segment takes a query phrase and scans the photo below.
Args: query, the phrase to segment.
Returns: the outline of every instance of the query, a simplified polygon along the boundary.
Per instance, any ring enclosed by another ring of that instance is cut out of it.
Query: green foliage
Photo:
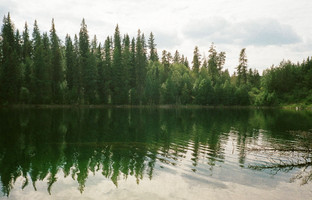
[[[19,48],[19,38],[14,36],[14,25],[11,20],[9,13],[8,16],[3,18],[3,25],[1,31],[2,40],[1,45],[1,53],[0,78],[0,103],[19,103],[19,91],[21,86],[22,80],[22,76],[20,64],[20,59],[18,50]]]
[[[200,56],[202,55],[200,55],[198,47],[196,46],[194,50],[193,57],[192,65],[193,63],[192,69],[195,74],[198,74],[200,65],[201,64],[200,60]]]
[[[310,58],[300,63],[295,64],[288,61],[281,62],[279,66],[272,67],[264,71],[261,77],[258,71],[247,67],[247,61],[246,48],[242,49],[239,56],[239,63],[236,71],[231,77],[227,69],[223,69],[226,57],[225,52],[217,52],[216,48],[213,43],[210,47],[208,57],[201,58],[199,47],[195,46],[191,70],[187,58],[177,50],[173,54],[163,49],[160,63],[158,57],[154,34],[150,33],[147,45],[143,33],[139,30],[136,38],[131,39],[127,33],[122,38],[117,24],[113,38],[108,36],[102,46],[95,37],[90,43],[86,22],[82,20],[79,36],[75,35],[73,40],[67,34],[64,46],[56,33],[55,25],[53,19],[50,34],[40,32],[36,20],[30,41],[27,23],[21,36],[14,26],[9,15],[4,17],[1,31],[0,52],[0,103],[5,105],[21,103],[28,104],[118,104],[189,104],[212,105],[242,105],[273,106],[281,104],[312,104],[312,62]]]

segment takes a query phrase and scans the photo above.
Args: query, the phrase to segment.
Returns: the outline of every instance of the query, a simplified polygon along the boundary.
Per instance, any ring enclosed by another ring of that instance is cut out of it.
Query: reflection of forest
[[[48,190],[50,194],[52,186],[57,180],[57,173],[61,170],[66,176],[70,176],[79,183],[79,190],[83,192],[89,172],[100,171],[104,177],[111,179],[116,186],[120,177],[135,176],[138,182],[145,176],[152,179],[156,162],[164,163],[175,166],[181,159],[185,159],[186,152],[191,151],[192,170],[196,171],[197,163],[203,156],[209,160],[207,164],[213,167],[218,162],[224,162],[225,147],[229,139],[229,133],[234,131],[237,135],[236,147],[239,152],[238,164],[244,166],[247,144],[257,141],[260,129],[270,130],[266,133],[268,138],[278,138],[280,142],[294,136],[284,131],[298,129],[309,129],[311,125],[311,114],[285,113],[285,111],[261,110],[216,110],[184,109],[63,109],[48,109],[44,110],[28,109],[23,110],[17,109],[0,110],[0,174],[3,194],[8,195],[18,177],[24,177],[23,188],[31,184],[36,191],[36,181],[48,179]],[[300,125],[294,122],[301,120]]]

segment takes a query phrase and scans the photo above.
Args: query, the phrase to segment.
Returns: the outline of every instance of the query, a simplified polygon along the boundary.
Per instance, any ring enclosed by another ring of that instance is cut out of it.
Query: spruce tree
[[[82,78],[80,60],[80,56],[79,41],[78,37],[75,33],[74,40],[74,55],[75,61],[73,67],[73,92],[72,92],[74,97],[73,102],[77,103],[79,104],[83,102],[83,97],[82,82]]]
[[[23,103],[30,103],[31,99],[30,98],[31,82],[33,77],[33,71],[32,66],[33,68],[33,62],[32,58],[33,52],[32,45],[31,41],[29,37],[29,32],[27,23],[25,23],[25,27],[22,35],[23,41],[22,48],[22,52],[23,72],[23,84],[22,84],[24,88],[23,87],[24,94],[20,94],[25,97],[22,98]]]
[[[104,45],[104,70],[103,75],[104,87],[104,91],[100,88],[101,91],[99,93],[101,100],[102,98],[103,103],[110,103],[109,100],[110,91],[111,83],[111,75],[112,71],[111,66],[112,65],[111,58],[112,55],[111,54],[112,49],[111,46],[111,41],[109,37],[106,38]]]
[[[97,102],[96,101],[96,76],[97,76],[95,59],[90,53],[89,37],[88,33],[87,26],[84,19],[82,21],[80,30],[79,35],[79,66],[81,70],[82,88],[84,103],[88,104]]]
[[[36,94],[40,96],[40,99],[41,103],[47,104],[54,103],[63,103],[61,102],[56,102],[53,96],[53,72],[52,65],[53,61],[51,45],[48,34],[44,33],[42,37],[42,47],[43,53],[42,51],[43,60],[43,64],[41,69],[41,73],[43,73],[39,76],[41,77],[40,83],[42,87],[42,91],[39,91],[41,92]]]
[[[237,74],[238,82],[238,86],[240,86],[242,84],[246,84],[247,82],[247,58],[245,50],[247,49],[243,48],[240,53],[239,58],[239,64],[237,68]]]
[[[112,103],[115,104],[120,104],[122,100],[121,94],[122,86],[122,76],[122,66],[121,47],[121,39],[118,24],[115,29],[114,38],[114,48],[113,52],[112,71]]]
[[[149,60],[154,61],[152,62],[157,61],[159,60],[156,47],[155,40],[153,33],[151,31],[148,41],[148,45],[150,52]]]
[[[181,57],[180,59],[180,54],[178,50],[176,50],[174,55],[173,62],[176,63],[180,63]]]
[[[146,75],[147,60],[146,59],[145,41],[143,33],[142,36],[140,30],[138,30],[138,32],[136,42],[136,49],[135,64],[136,70],[135,68],[136,74],[136,82],[137,80],[136,86],[137,86],[136,90],[138,99],[137,103],[141,104],[144,96],[144,87]]]
[[[219,76],[217,59],[218,60],[217,56],[217,52],[213,43],[212,43],[209,50],[208,63],[208,74],[211,80],[212,80],[212,84],[213,86],[215,85],[217,80]]]
[[[52,87],[52,92],[53,102],[58,104],[63,102],[63,96],[62,91],[63,93],[62,84],[64,79],[63,72],[63,68],[62,64],[63,62],[63,58],[60,47],[60,41],[56,33],[54,21],[54,19],[52,19],[52,27],[50,31],[51,49],[51,57]]]
[[[103,57],[102,52],[102,48],[101,43],[100,43],[97,48],[95,56],[96,56],[97,66],[97,91],[99,98],[99,102],[100,104],[104,104],[108,101],[106,100],[105,83],[105,69]]]
[[[3,18],[3,25],[1,31],[2,40],[1,45],[1,51],[2,57],[1,55],[0,74],[0,103],[17,103],[19,100],[19,92],[21,85],[20,86],[21,80],[21,75],[18,51],[16,48],[16,38],[14,34],[14,26],[12,22],[9,13],[8,16]]]
[[[43,74],[44,67],[43,50],[43,46],[42,39],[37,22],[35,19],[34,26],[32,36],[32,42],[34,51],[33,56],[33,77],[31,81],[30,91],[32,102],[36,104],[43,103],[41,92],[42,93],[44,89],[43,83],[44,81]]]
[[[121,96],[122,100],[121,103],[123,104],[127,104],[129,99],[128,95],[130,87],[129,88],[130,82],[130,75],[131,71],[130,71],[132,67],[131,66],[131,58],[130,43],[130,39],[128,34],[127,33],[124,37],[123,41],[122,50],[122,82],[123,86],[121,92]]]
[[[68,90],[68,96],[67,94],[68,101],[66,102],[73,103],[78,103],[78,77],[78,72],[77,53],[78,49],[76,50],[71,38],[67,33],[65,40],[65,48],[66,68],[66,79]]]
[[[193,59],[192,64],[193,64],[192,68],[193,72],[197,75],[199,71],[200,65],[201,64],[200,61],[200,55],[199,50],[197,46],[196,45],[194,51],[193,55]]]

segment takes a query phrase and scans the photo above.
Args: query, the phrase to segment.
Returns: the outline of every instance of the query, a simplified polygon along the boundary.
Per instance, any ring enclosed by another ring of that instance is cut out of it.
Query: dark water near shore
[[[310,165],[294,165],[307,162],[306,152],[295,154],[290,149],[305,149],[301,137],[291,131],[307,131],[312,128],[312,113],[277,110],[235,109],[145,109],[112,108],[102,109],[97,108],[35,109],[0,109],[0,199],[197,199],[311,199],[312,193],[311,181],[303,185],[305,174],[312,174]],[[283,167],[283,163],[288,165],[294,163],[293,167]],[[300,177],[302,170],[306,172]]]

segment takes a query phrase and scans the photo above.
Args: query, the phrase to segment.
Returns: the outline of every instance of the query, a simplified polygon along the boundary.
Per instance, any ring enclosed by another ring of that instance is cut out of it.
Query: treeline
[[[128,34],[122,36],[117,25],[113,37],[108,36],[103,44],[99,43],[96,37],[90,39],[85,21],[83,19],[79,33],[72,38],[67,34],[64,45],[56,33],[55,25],[53,19],[50,32],[41,32],[35,20],[31,38],[27,23],[22,33],[15,28],[9,14],[4,17],[1,31],[0,52],[0,105],[15,104],[125,104],[133,105],[150,104],[189,104],[212,105],[276,105],[280,103],[312,103],[312,62],[309,58],[301,64],[295,64],[284,61],[277,67],[272,67],[264,71],[263,76],[259,75],[258,71],[248,68],[246,50],[242,49],[239,56],[239,62],[235,72],[231,77],[227,69],[223,69],[226,57],[225,52],[218,52],[213,43],[208,52],[208,57],[201,57],[197,46],[194,50],[194,55],[191,63],[177,50],[173,55],[164,49],[159,57],[152,32],[146,42],[145,35],[139,31],[136,38],[130,38]]]

